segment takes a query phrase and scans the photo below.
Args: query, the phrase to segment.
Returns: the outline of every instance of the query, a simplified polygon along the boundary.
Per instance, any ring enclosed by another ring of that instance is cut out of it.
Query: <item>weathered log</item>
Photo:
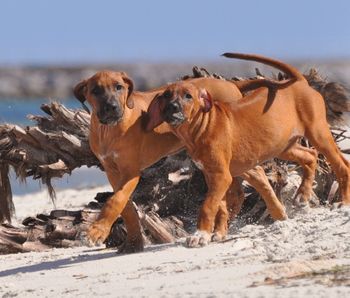
[[[9,165],[4,163],[0,163],[0,223],[6,221],[10,222],[11,220],[11,215],[12,215],[14,211],[14,207],[12,199],[12,194],[11,187],[8,174],[9,170]]]
[[[158,244],[165,243],[173,243],[175,239],[171,233],[169,233],[166,226],[155,212],[151,212],[150,214],[144,214],[140,215],[141,223],[146,229],[150,231],[150,233],[154,239],[154,242]]]
[[[23,227],[15,227],[8,224],[0,225],[0,254],[33,251],[38,251],[47,250],[54,247],[68,247],[81,246],[86,244],[86,240],[84,236],[89,226],[97,217],[105,201],[107,200],[111,193],[101,193],[97,195],[96,202],[89,203],[87,207],[81,210],[74,211],[62,210],[54,210],[49,214],[40,214],[35,217],[29,217],[23,220]],[[140,217],[146,243],[172,243],[176,239],[187,235],[183,228],[183,222],[174,216],[162,219],[158,214],[151,210],[147,212],[136,206]],[[123,244],[126,237],[126,231],[121,218],[118,218],[112,227],[111,232],[106,241],[107,247],[117,247]]]
[[[94,166],[102,168],[98,160],[92,153],[89,147],[88,138],[90,115],[84,111],[79,109],[74,111],[66,108],[62,104],[54,103],[42,105],[41,109],[49,115],[47,117],[39,116],[29,116],[30,119],[37,122],[37,126],[23,128],[16,125],[5,124],[0,126],[0,169],[1,175],[0,186],[1,190],[0,195],[0,222],[8,221],[9,223],[13,208],[10,185],[8,179],[9,165],[13,168],[20,179],[23,180],[29,177],[36,179],[41,179],[42,183],[47,185],[51,198],[55,197],[54,189],[51,184],[51,180],[54,176],[59,178],[68,173],[69,174],[75,169],[85,165],[89,167]]]

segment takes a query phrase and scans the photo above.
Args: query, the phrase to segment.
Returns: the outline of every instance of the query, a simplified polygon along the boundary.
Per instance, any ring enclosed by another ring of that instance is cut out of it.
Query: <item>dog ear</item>
[[[128,92],[126,104],[129,109],[133,109],[134,107],[134,101],[131,97],[132,91],[133,93],[134,85],[134,84],[132,80],[128,77],[126,73],[122,72],[122,77],[124,81],[124,82],[128,84]]]
[[[156,94],[149,106],[147,112],[144,116],[144,127],[146,131],[150,131],[152,130],[161,124],[164,120],[161,114],[163,102],[162,99],[164,98],[162,97],[160,93]]]
[[[207,112],[209,112],[212,107],[213,103],[212,102],[211,96],[207,90],[203,89],[201,89],[199,94],[199,98],[202,103],[202,111],[206,113]]]
[[[76,85],[73,90],[74,95],[81,103],[85,111],[87,111],[90,115],[90,111],[89,109],[86,105],[85,103],[86,99],[85,95],[87,86],[87,81],[85,80],[83,80]]]

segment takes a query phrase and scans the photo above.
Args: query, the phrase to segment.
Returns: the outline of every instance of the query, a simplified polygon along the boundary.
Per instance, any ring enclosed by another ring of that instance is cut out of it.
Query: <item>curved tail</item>
[[[282,62],[273,59],[258,55],[251,54],[233,53],[224,53],[222,56],[229,58],[233,58],[258,62],[274,67],[282,71],[288,75],[292,78],[294,78],[298,81],[305,81],[305,79],[302,73],[300,73],[297,69],[292,66]]]

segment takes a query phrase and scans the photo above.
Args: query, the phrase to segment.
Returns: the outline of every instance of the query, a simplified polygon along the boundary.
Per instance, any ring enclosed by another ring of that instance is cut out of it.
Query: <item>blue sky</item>
[[[257,53],[282,58],[350,58],[350,0],[295,0],[291,1],[275,0],[206,1],[188,0],[167,1],[153,0],[140,1],[128,0],[121,1],[103,0],[96,1],[86,0],[61,0],[57,1],[41,0],[0,0],[0,64],[75,64],[82,63],[150,61],[185,61],[208,59],[216,59],[222,52],[229,51]]]

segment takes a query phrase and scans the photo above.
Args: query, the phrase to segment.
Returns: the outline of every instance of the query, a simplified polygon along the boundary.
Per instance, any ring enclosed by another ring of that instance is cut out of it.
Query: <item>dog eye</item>
[[[192,95],[188,93],[185,94],[185,99],[189,100],[192,99]]]
[[[96,86],[92,89],[91,93],[92,91],[92,94],[97,95],[101,94],[102,92],[102,88],[98,86]]]
[[[116,84],[115,89],[118,91],[122,89],[124,87],[120,84]]]
[[[171,91],[167,90],[166,90],[163,95],[164,97],[164,98],[168,99],[171,98],[172,94]]]

